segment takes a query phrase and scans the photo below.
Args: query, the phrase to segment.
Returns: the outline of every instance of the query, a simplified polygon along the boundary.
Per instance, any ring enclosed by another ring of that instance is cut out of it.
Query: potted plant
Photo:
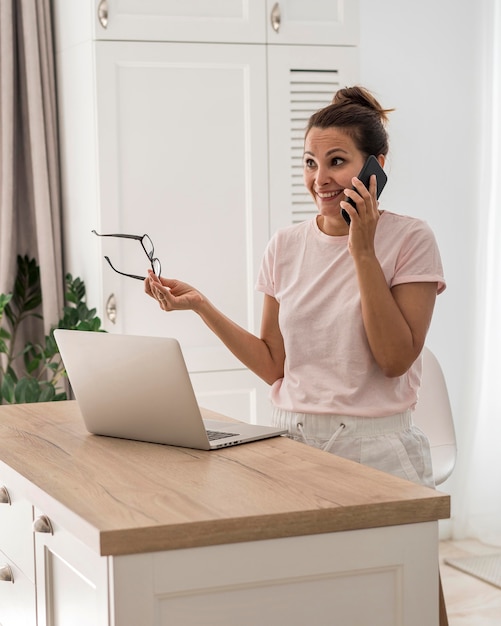
[[[85,300],[86,291],[83,281],[69,274],[65,275],[65,303],[60,320],[44,338],[43,343],[26,342],[22,348],[16,346],[20,326],[30,318],[42,318],[39,312],[42,296],[39,267],[35,259],[18,256],[16,277],[12,293],[0,294],[0,404],[24,403],[54,401],[67,399],[65,380],[66,375],[53,334],[54,328],[61,328],[102,332],[100,318],[96,316],[96,309],[88,309]]]

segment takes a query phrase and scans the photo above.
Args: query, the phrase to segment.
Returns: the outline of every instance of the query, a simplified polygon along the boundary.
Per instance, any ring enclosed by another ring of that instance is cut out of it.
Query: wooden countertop
[[[16,488],[39,509],[102,555],[117,555],[239,542],[430,521],[450,517],[450,500],[448,496],[281,437],[208,452],[90,435],[84,428],[76,401],[0,406],[0,483]],[[204,411],[206,417],[220,417],[209,411]]]

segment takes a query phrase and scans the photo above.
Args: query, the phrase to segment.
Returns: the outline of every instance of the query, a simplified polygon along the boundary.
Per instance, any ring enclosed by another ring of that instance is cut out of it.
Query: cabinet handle
[[[34,521],[33,526],[33,531],[41,533],[49,533],[53,535],[53,528],[49,518],[44,515],[42,515]]]
[[[98,19],[101,25],[104,29],[106,29],[108,24],[108,4],[107,0],[101,0],[98,6]]]
[[[2,486],[1,488],[0,486],[0,504],[11,504],[11,501],[10,496],[6,487]]]
[[[7,564],[6,564],[0,567],[0,581],[6,582],[10,582],[14,583],[14,579],[13,574],[11,567]]]
[[[273,29],[276,33],[278,33],[280,28],[281,22],[281,17],[280,6],[278,2],[276,2],[273,7],[271,11],[271,25]]]
[[[109,321],[114,324],[116,323],[117,312],[116,299],[114,294],[111,294],[108,298],[106,302],[106,315]]]

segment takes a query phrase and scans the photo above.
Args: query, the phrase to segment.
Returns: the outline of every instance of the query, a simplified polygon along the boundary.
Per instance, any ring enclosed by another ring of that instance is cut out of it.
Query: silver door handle
[[[107,0],[102,0],[99,2],[98,9],[98,19],[101,25],[104,29],[106,29],[108,24],[108,4]]]
[[[108,298],[106,302],[106,315],[109,321],[114,324],[116,323],[117,312],[116,299],[114,294],[111,294]]]
[[[54,534],[52,525],[50,519],[46,515],[42,515],[33,522],[33,528],[34,532],[52,534]]]
[[[11,504],[11,500],[7,489],[5,486],[1,486],[3,487],[0,487],[0,504]]]
[[[13,584],[14,580],[13,573],[11,567],[7,564],[6,564],[0,567],[0,581],[7,582],[12,582]]]
[[[280,28],[281,22],[281,15],[280,6],[278,2],[276,2],[273,7],[271,11],[271,25],[273,29],[276,33],[278,33]]]

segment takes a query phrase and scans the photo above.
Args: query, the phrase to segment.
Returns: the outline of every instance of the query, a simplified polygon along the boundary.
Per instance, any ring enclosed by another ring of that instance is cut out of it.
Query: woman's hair
[[[352,139],[359,150],[366,156],[373,155],[377,156],[381,154],[386,156],[389,150],[388,137],[385,127],[387,119],[387,114],[394,109],[384,109],[370,92],[361,86],[344,87],[337,91],[331,104],[313,114],[310,118],[306,129],[305,138],[313,127],[325,129],[333,127],[342,128]]]

